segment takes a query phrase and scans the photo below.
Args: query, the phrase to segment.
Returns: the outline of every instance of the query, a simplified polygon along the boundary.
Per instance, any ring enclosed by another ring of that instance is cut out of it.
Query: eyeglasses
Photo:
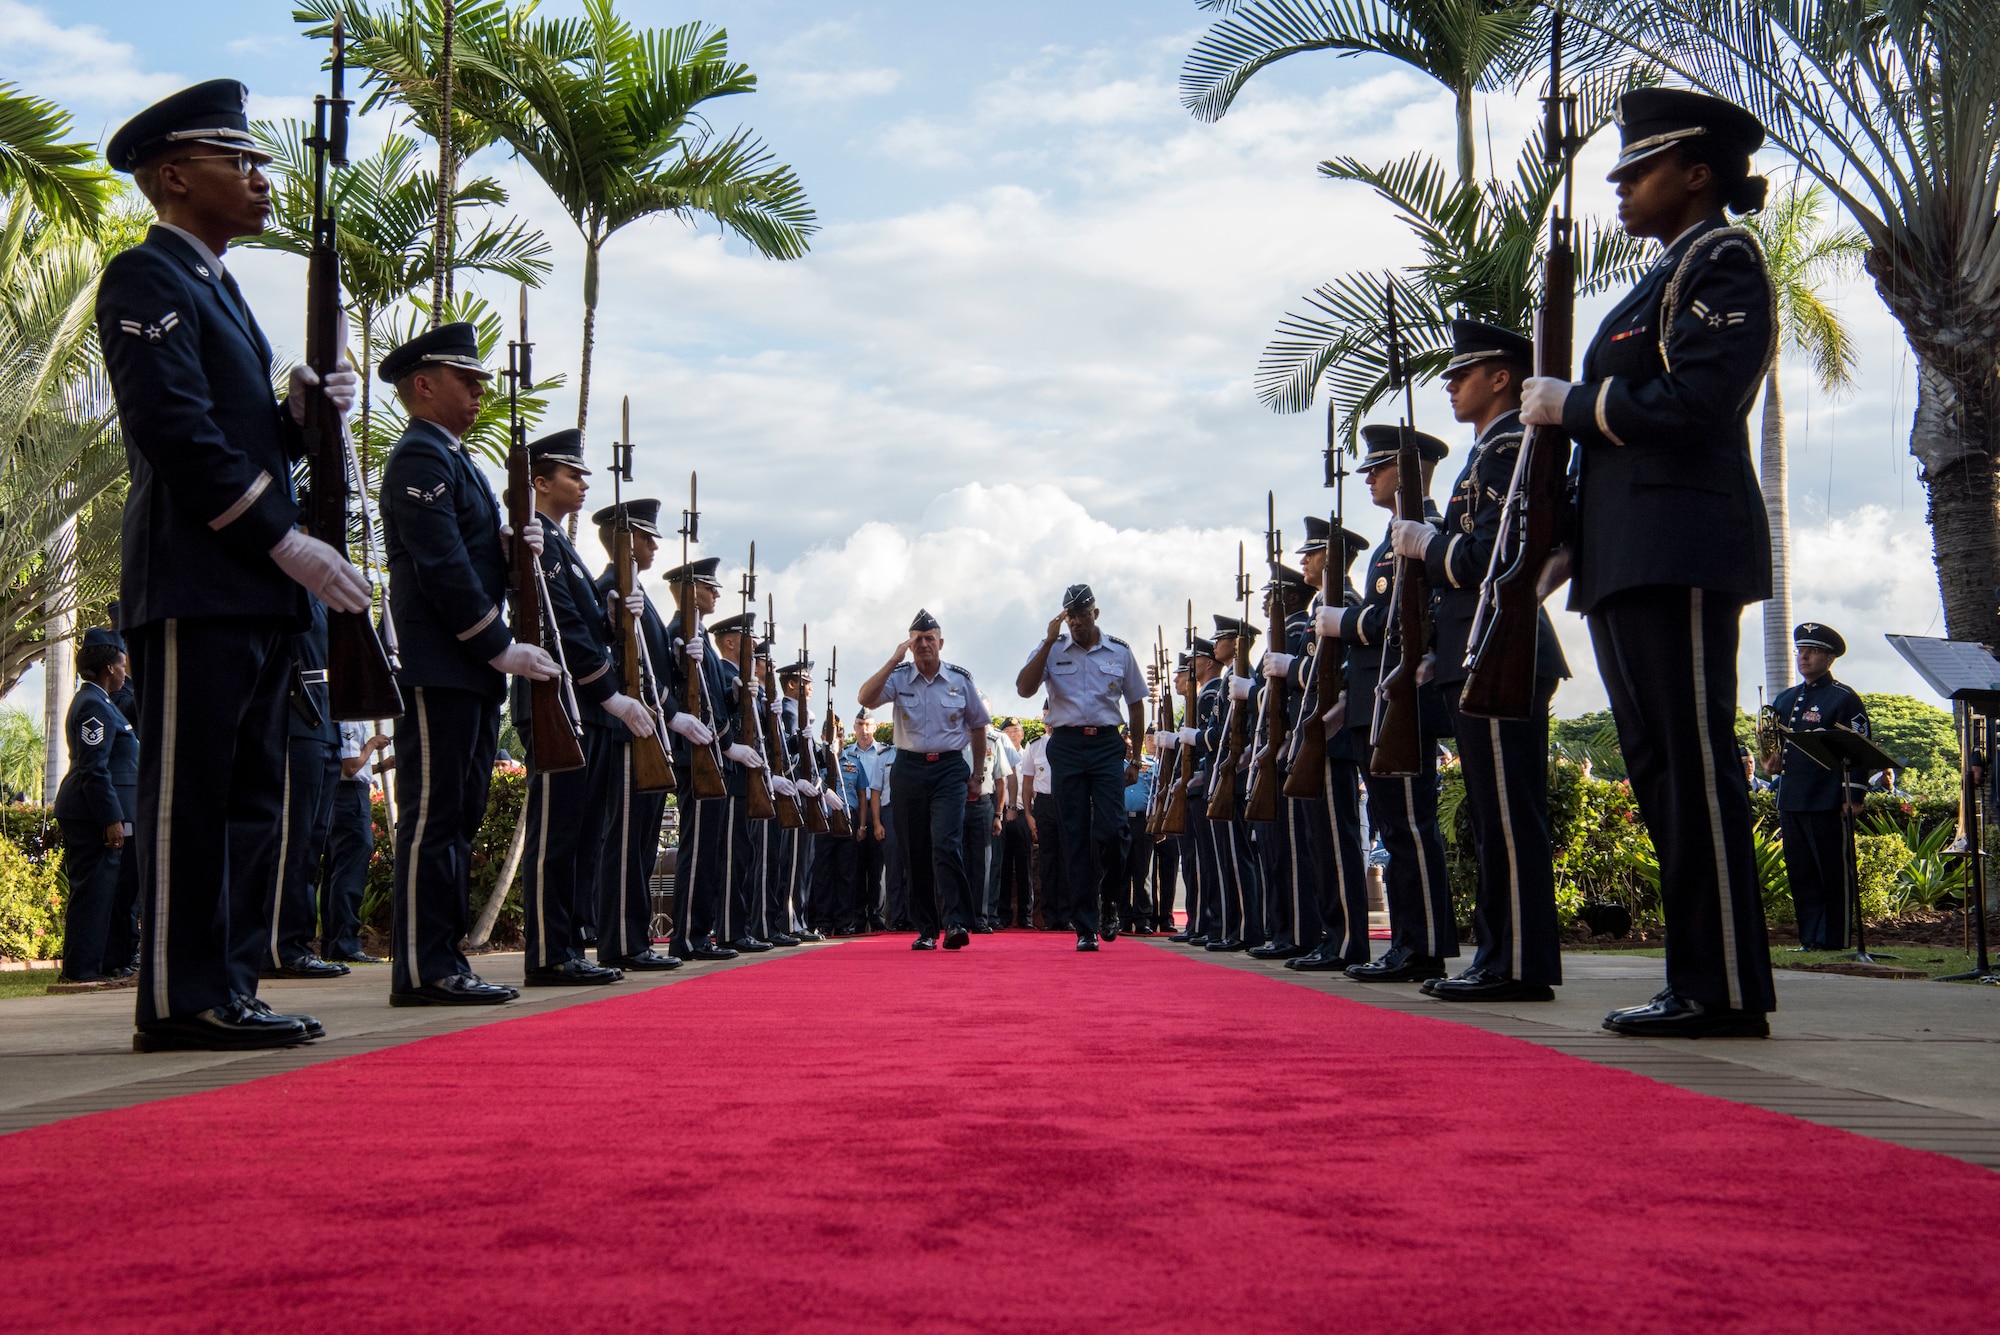
[[[265,161],[243,153],[226,153],[222,154],[190,155],[174,160],[178,162],[184,162],[208,160],[235,162],[239,175],[246,178],[261,169]]]

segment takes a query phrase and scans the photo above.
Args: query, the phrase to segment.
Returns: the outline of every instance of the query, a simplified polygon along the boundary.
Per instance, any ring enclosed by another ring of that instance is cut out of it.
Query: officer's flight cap
[[[178,91],[135,115],[112,136],[105,149],[107,163],[115,170],[129,173],[165,152],[197,143],[240,152],[266,163],[271,155],[261,149],[249,131],[247,116],[247,88],[235,79],[214,79]]]
[[[1385,464],[1395,462],[1404,435],[1413,438],[1421,460],[1432,463],[1441,460],[1449,454],[1449,446],[1438,438],[1425,433],[1387,424],[1371,424],[1362,426],[1360,434],[1367,451],[1356,467],[1356,474],[1364,474]]]
[[[1796,646],[1822,648],[1838,656],[1845,655],[1846,645],[1841,635],[1830,627],[1814,622],[1807,622],[1794,627],[1793,638]]]
[[[583,457],[583,433],[577,428],[566,428],[549,434],[530,442],[526,447],[530,466],[553,463],[565,466],[586,475],[591,472]]]
[[[752,612],[743,612],[714,622],[708,626],[711,635],[740,634],[754,633],[756,613]]]
[[[1653,87],[1631,90],[1622,96],[1617,117],[1622,153],[1606,179],[1619,182],[1632,167],[1677,144],[1698,141],[1703,160],[1716,161],[1735,156],[1746,160],[1762,145],[1766,130],[1752,113],[1726,100],[1683,89]]]
[[[481,363],[476,327],[468,322],[452,322],[422,333],[392,350],[381,359],[377,373],[380,381],[395,383],[429,363],[455,366],[473,373],[486,380],[493,375]]]
[[[592,515],[593,523],[600,527],[611,526],[646,534],[655,538],[662,536],[657,526],[661,502],[656,498],[630,500],[602,508]]]
[[[698,582],[718,589],[722,586],[717,574],[721,557],[703,557],[665,571],[661,578],[670,583]]]
[[[1533,364],[1533,346],[1531,340],[1517,332],[1498,326],[1473,320],[1453,320],[1452,324],[1453,354],[1443,371],[1447,378],[1455,370],[1489,360],[1504,360]]]
[[[1066,612],[1084,609],[1095,606],[1094,594],[1089,585],[1081,582],[1068,586],[1063,596],[1062,610]]]
[[[104,646],[114,648],[121,652],[125,652],[127,647],[119,632],[109,627],[91,627],[84,632],[81,647],[86,649],[99,646]]]
[[[926,610],[920,608],[908,627],[911,634],[930,631],[941,630],[940,624],[935,617]]]

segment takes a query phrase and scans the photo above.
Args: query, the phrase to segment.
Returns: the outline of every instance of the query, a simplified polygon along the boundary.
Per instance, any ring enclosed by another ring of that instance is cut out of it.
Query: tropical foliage
[[[0,83],[0,192],[24,191],[36,210],[54,220],[89,227],[99,222],[113,194],[112,182],[89,143],[68,140],[72,118],[52,103],[23,93],[10,83]]]

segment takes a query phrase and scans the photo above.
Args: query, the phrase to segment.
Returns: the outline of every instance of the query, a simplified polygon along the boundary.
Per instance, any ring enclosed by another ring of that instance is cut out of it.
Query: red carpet
[[[900,937],[856,943],[201,1094],[0,1137],[0,1329],[113,1331],[1083,1330],[1646,1331],[1970,1330],[1990,1325],[2000,1294],[1981,1236],[2000,1209],[2000,1179],[1982,1169],[1679,1091],[1450,1023],[1400,1016],[1127,942],[1081,958],[1058,936],[1007,934],[957,954],[912,955]]]

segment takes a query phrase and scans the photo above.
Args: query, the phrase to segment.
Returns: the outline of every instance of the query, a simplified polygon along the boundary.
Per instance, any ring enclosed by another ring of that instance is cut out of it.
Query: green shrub
[[[59,959],[62,949],[63,917],[68,888],[59,857],[33,861],[12,840],[0,835],[0,957],[27,960]]]
[[[1912,859],[1911,851],[1902,837],[1896,834],[1878,835],[1863,835],[1856,836],[1856,861],[1863,919],[1872,922],[1890,917],[1897,912],[1900,901],[1903,872]]]
[[[513,831],[523,812],[526,793],[525,767],[506,761],[496,765],[489,789],[487,810],[471,847],[471,913],[476,920],[498,877]],[[386,936],[391,925],[395,851],[389,832],[386,811],[378,790],[371,807],[375,842],[362,909],[363,924]],[[523,920],[517,879],[500,911],[493,938],[501,939],[520,932]]]

